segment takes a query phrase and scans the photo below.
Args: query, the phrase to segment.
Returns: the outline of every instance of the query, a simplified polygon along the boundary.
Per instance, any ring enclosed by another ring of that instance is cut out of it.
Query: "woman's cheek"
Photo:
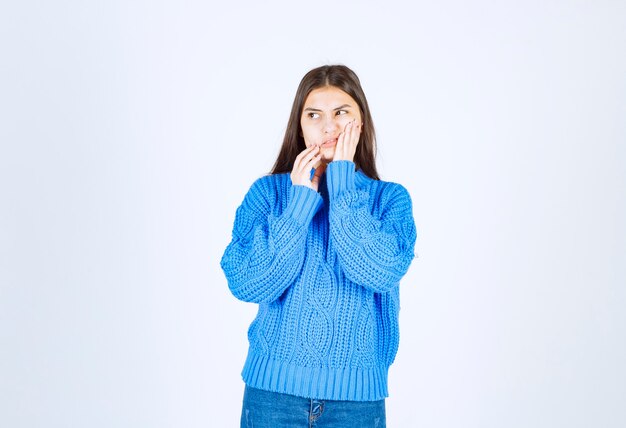
[[[305,145],[307,148],[311,146],[312,144],[311,140],[308,134],[309,133],[303,133],[303,137],[305,144]]]

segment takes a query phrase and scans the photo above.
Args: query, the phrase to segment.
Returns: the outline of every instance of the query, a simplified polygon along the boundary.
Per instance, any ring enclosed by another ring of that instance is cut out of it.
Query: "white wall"
[[[218,263],[230,237],[235,210],[252,181],[269,170],[279,146],[297,84],[307,70],[326,63],[344,63],[360,74],[378,129],[382,178],[403,183],[413,195],[419,254],[402,284],[401,348],[390,374],[389,427],[569,427],[622,427],[626,425],[626,188],[626,6],[623,1],[329,2],[261,2],[212,4],[204,1],[67,2],[8,1],[0,7],[0,427],[237,427],[243,389],[240,374],[247,347],[246,329],[256,309],[231,297]]]

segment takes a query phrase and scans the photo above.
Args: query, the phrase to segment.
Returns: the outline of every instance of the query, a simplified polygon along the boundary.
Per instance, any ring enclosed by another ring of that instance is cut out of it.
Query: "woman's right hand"
[[[317,191],[320,177],[325,169],[325,165],[320,165],[322,156],[318,146],[313,145],[303,151],[296,157],[290,177],[293,185],[303,185]],[[313,177],[311,180],[311,171],[313,168],[317,168]]]

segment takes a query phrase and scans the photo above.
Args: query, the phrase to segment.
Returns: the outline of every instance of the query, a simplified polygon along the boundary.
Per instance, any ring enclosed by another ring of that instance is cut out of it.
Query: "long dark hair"
[[[282,146],[276,161],[272,169],[271,174],[291,172],[295,159],[306,147],[300,124],[301,116],[305,101],[310,92],[316,89],[328,86],[336,87],[351,96],[358,104],[363,124],[362,130],[354,158],[355,167],[361,170],[364,174],[373,179],[380,180],[375,164],[376,146],[375,130],[366,98],[356,74],[350,69],[343,65],[326,65],[311,70],[303,77],[296,92]]]

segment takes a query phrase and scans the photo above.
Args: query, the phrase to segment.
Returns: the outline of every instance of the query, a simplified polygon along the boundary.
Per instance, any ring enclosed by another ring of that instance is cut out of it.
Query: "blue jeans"
[[[373,401],[339,401],[310,399],[262,390],[245,386],[240,428],[314,428],[352,428],[386,428],[385,405],[385,400]]]

